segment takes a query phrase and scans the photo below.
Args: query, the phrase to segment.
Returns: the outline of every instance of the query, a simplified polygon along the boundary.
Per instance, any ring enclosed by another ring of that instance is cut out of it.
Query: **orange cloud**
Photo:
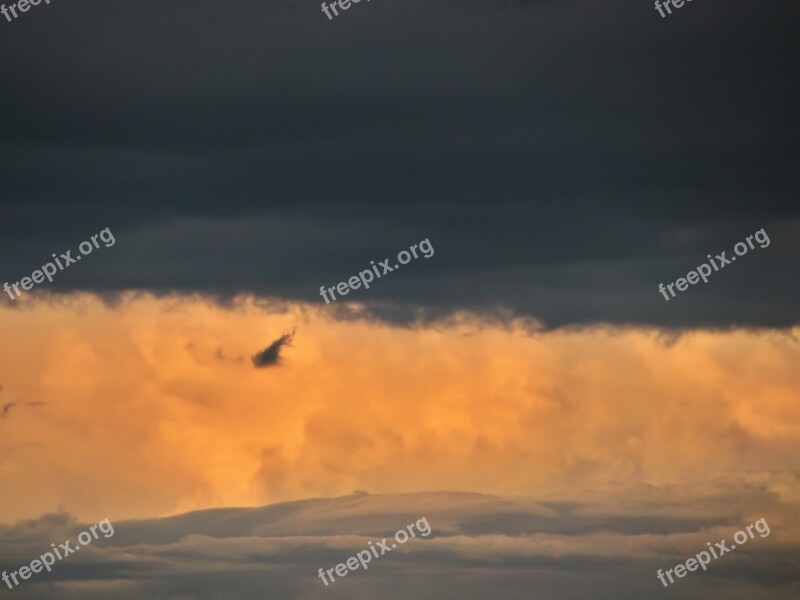
[[[0,422],[0,519],[7,521],[61,508],[86,519],[152,516],[220,505],[248,505],[363,489],[374,492],[456,489],[505,494],[556,494],[572,486],[601,488],[622,483],[683,483],[745,471],[794,469],[800,436],[799,372],[800,347],[792,334],[745,332],[695,332],[668,344],[653,330],[603,329],[532,334],[521,325],[504,328],[482,325],[466,314],[446,325],[405,329],[358,320],[335,321],[323,307],[270,305],[243,297],[226,309],[202,298],[133,296],[110,308],[91,295],[79,295],[50,302],[33,299],[0,311],[0,324],[7,340],[0,350],[0,401],[46,401],[47,406],[13,411]],[[295,328],[294,346],[282,348],[280,364],[270,369],[255,369],[249,358],[271,340]]]

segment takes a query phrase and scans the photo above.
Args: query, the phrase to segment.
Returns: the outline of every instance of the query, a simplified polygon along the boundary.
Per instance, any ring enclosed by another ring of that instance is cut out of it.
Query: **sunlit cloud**
[[[0,325],[14,343],[0,347],[4,401],[47,402],[33,410],[15,406],[0,424],[0,479],[15,492],[3,500],[3,522],[62,509],[84,519],[148,517],[217,506],[247,506],[363,490],[374,493],[456,489],[494,494],[556,497],[578,487],[596,492],[628,484],[671,485],[734,477],[739,473],[759,473],[773,484],[796,466],[800,429],[798,332],[696,331],[669,341],[657,330],[597,328],[537,333],[526,323],[496,326],[465,314],[441,323],[407,329],[355,318],[337,320],[319,305],[276,305],[244,297],[224,307],[199,297],[133,295],[110,306],[91,296],[70,296],[54,301],[34,300],[0,311]],[[256,369],[242,357],[295,329],[302,340],[278,369]]]

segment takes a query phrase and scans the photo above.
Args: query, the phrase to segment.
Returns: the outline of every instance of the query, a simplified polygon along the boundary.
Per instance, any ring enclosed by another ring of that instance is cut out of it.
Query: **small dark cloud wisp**
[[[280,359],[280,350],[286,345],[290,346],[294,336],[294,331],[282,335],[263,350],[255,354],[251,359],[256,368],[261,368],[278,365]]]

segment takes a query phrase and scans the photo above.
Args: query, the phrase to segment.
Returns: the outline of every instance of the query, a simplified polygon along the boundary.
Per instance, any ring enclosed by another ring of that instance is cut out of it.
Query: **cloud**
[[[89,294],[26,302],[23,308],[0,308],[0,331],[11,332],[17,344],[0,348],[6,386],[25,398],[59,398],[40,411],[13,407],[1,443],[17,449],[3,457],[0,478],[15,490],[2,507],[6,520],[66,509],[84,519],[153,516],[216,506],[249,506],[308,497],[340,495],[358,489],[376,492],[458,489],[502,495],[555,493],[576,486],[601,489],[613,482],[679,483],[758,469],[782,471],[794,467],[800,441],[800,414],[795,398],[800,385],[798,334],[742,330],[686,332],[668,345],[659,330],[612,327],[542,332],[523,322],[493,322],[468,314],[406,329],[366,317],[332,318],[324,304],[269,304],[245,296],[224,307],[202,297],[129,295],[111,307]],[[302,326],[304,343],[295,345],[276,378],[244,361],[217,359],[219,347],[229,356],[248,355],[277,332],[288,332]]]
[[[731,554],[712,563],[708,571],[681,580],[679,598],[697,600],[707,597],[709,587],[724,590],[726,597],[760,600],[789,600],[793,598],[794,556],[800,547],[797,498],[776,503],[772,485],[755,495],[741,483],[732,495],[717,487],[630,487],[594,501],[580,493],[549,500],[458,492],[371,495],[363,493],[249,508],[230,508],[189,513],[164,518],[114,522],[115,536],[97,541],[55,565],[52,575],[37,575],[13,591],[26,599],[46,591],[63,599],[120,597],[153,600],[281,597],[304,600],[326,595],[335,598],[369,597],[378,593],[388,600],[440,598],[446,586],[448,597],[476,600],[501,593],[503,598],[557,597],[567,600],[585,599],[590,588],[598,600],[652,596],[661,589],[654,573],[694,555],[710,540],[730,539],[734,532],[762,517],[772,526],[770,537],[757,537]],[[61,513],[0,528],[0,569],[15,569],[40,555],[51,541],[71,539],[89,526]],[[328,569],[386,537],[391,544],[395,532],[425,516],[433,532],[426,537],[417,536],[373,560],[368,571],[356,570],[326,588],[317,577],[318,568]]]
[[[36,288],[36,292],[148,290],[160,294],[200,292],[227,302],[239,292],[291,302],[323,302],[318,292],[428,236],[436,241],[437,256],[347,294],[374,317],[410,327],[421,314],[431,321],[465,311],[533,318],[550,328],[607,323],[677,328],[787,327],[800,322],[793,282],[800,266],[800,208],[796,202],[795,96],[784,89],[795,76],[797,2],[766,8],[741,0],[729,0],[723,24],[711,3],[663,21],[652,7],[624,11],[594,0],[539,2],[370,2],[329,23],[318,7],[272,2],[197,0],[189,22],[182,2],[164,5],[118,0],[99,13],[88,0],[77,0],[10,25],[0,41],[0,53],[20,57],[4,66],[5,82],[19,92],[0,95],[4,163],[2,203],[12,218],[0,218],[0,261],[12,283],[106,226],[120,242]],[[670,282],[764,226],[774,241],[667,304],[656,288]],[[96,39],[94,61],[81,61],[74,51],[87,39]],[[347,56],[328,65],[319,56]],[[104,36],[110,20],[120,35]],[[409,30],[416,32],[413,53],[408,48]],[[371,49],[381,46],[380,65]]]
[[[285,346],[290,346],[294,336],[294,331],[283,335],[273,342],[266,348],[250,358],[256,368],[260,368],[277,365],[280,359],[280,351]]]

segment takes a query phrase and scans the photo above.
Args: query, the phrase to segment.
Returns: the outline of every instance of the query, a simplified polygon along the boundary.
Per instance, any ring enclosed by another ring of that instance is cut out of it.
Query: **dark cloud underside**
[[[554,326],[608,322],[680,327],[785,326],[798,323],[798,99],[795,2],[694,1],[661,20],[651,2],[569,0],[545,2],[362,2],[329,23],[317,3],[180,1],[103,3],[77,0],[38,6],[13,23],[2,23],[2,176],[0,180],[0,261],[3,280],[18,281],[50,258],[109,226],[119,243],[70,268],[42,289],[201,291],[225,297],[242,292],[320,302],[319,285],[331,286],[427,236],[437,249],[433,260],[413,262],[370,288],[349,294],[382,318],[404,322],[422,315],[436,318],[462,308],[492,313],[504,308]],[[773,241],[667,304],[656,285],[670,282],[763,227]]]

